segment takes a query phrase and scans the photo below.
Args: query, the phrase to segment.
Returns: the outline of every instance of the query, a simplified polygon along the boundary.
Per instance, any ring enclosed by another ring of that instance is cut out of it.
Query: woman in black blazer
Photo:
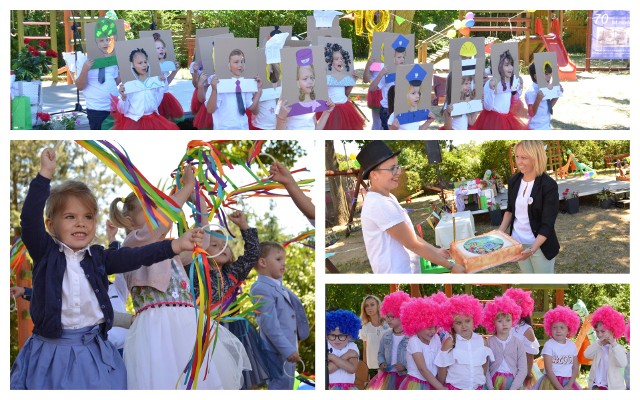
[[[560,246],[554,228],[555,221],[559,210],[559,198],[557,182],[546,174],[547,157],[542,141],[526,140],[520,142],[515,146],[516,162],[519,171],[510,178],[508,184],[508,206],[499,229],[504,232],[511,226],[511,235],[514,239],[523,244],[523,253],[516,259],[523,273],[554,273],[555,257],[559,252]]]

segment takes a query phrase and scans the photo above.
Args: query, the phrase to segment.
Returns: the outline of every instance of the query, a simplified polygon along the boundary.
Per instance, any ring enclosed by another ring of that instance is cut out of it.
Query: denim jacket
[[[390,365],[391,361],[393,338],[394,334],[392,329],[383,335],[381,340],[379,349],[378,354],[378,364],[386,363]],[[406,358],[408,341],[409,337],[405,335],[398,345],[397,354],[397,362],[403,365],[405,369],[401,372],[398,373],[401,375],[405,375],[407,372],[407,363]]]

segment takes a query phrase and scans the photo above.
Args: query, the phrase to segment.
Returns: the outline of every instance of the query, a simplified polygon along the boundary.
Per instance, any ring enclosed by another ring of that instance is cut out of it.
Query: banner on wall
[[[592,21],[591,54],[591,59],[629,59],[630,55],[630,37],[631,33],[630,26],[630,11],[626,10],[594,10]]]

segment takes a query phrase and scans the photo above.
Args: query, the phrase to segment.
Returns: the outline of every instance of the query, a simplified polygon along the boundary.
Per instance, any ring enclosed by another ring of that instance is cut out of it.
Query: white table
[[[449,249],[450,243],[454,241],[453,232],[453,217],[455,217],[456,235],[456,240],[458,240],[475,236],[475,229],[474,218],[470,211],[457,212],[459,213],[450,214],[446,213],[442,215],[441,219],[435,229],[435,237],[436,245],[445,249]]]

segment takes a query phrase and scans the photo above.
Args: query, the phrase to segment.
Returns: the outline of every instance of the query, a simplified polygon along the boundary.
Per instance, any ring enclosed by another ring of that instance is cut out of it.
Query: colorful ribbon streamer
[[[186,226],[186,220],[181,208],[172,199],[149,182],[138,170],[133,164],[124,150],[120,150],[115,146],[107,141],[78,140],[77,143],[88,151],[93,154],[121,178],[129,186],[141,203],[146,223],[152,230],[157,228],[160,225],[170,226],[172,221]]]
[[[17,237],[13,244],[11,248],[10,255],[10,270],[11,268],[10,282],[12,286],[15,285],[16,278],[18,277],[24,260],[27,259],[31,261],[26,247],[21,238],[22,237]]]

